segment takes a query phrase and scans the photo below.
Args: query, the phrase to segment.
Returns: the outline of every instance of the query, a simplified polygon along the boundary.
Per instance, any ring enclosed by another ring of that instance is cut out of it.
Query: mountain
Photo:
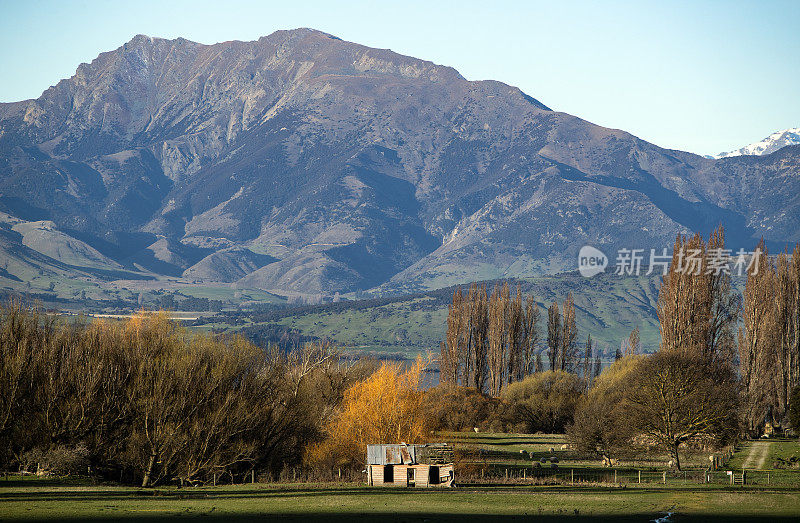
[[[86,283],[106,290],[111,276],[114,288],[136,295],[170,285],[208,285],[236,295],[247,289],[303,297],[367,291],[400,292],[438,288],[466,281],[545,274],[575,269],[577,252],[586,243],[603,249],[613,261],[617,248],[670,248],[675,235],[725,225],[730,245],[751,248],[762,235],[773,247],[800,240],[800,146],[789,146],[765,157],[744,156],[715,160],[680,151],[662,149],[621,130],[609,129],[552,109],[516,88],[496,81],[467,81],[454,69],[381,49],[368,48],[309,28],[278,32],[251,42],[234,41],[205,45],[183,39],[167,40],[139,35],[116,50],[104,53],[35,99],[0,105],[0,211],[31,226],[31,232],[8,232],[1,255],[12,260],[39,244],[36,256],[76,275],[107,266],[103,278],[87,276]],[[45,249],[32,233],[43,228],[58,232],[63,249]],[[0,284],[12,290],[21,284],[0,274]]]
[[[753,155],[760,156],[770,154],[782,148],[787,146],[800,144],[800,128],[792,128],[781,131],[777,131],[760,141],[748,145],[736,150],[727,152],[723,152],[713,157],[718,159],[736,156],[749,155]]]

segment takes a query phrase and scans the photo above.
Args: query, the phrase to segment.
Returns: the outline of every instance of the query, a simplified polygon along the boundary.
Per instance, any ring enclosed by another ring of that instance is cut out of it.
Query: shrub
[[[422,407],[429,420],[431,430],[462,431],[471,431],[475,428],[485,431],[492,429],[492,425],[498,421],[498,416],[502,409],[501,401],[481,393],[477,389],[469,387],[441,385],[425,392],[422,399]]]
[[[586,399],[580,403],[574,418],[574,422],[570,424],[567,430],[568,439],[577,450],[593,453],[608,459],[630,447],[633,432],[625,417],[624,395],[631,376],[640,367],[644,357],[633,355],[617,360],[595,379]]]
[[[506,402],[505,419],[511,425],[520,424],[525,432],[532,433],[539,431],[550,433],[562,433],[568,424],[572,422],[575,411],[581,400],[585,389],[584,381],[576,375],[562,371],[546,371],[529,376],[523,380],[508,385],[500,397]]]

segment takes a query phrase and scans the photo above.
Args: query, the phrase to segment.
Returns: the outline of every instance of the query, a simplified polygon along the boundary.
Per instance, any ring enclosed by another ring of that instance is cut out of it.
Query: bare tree
[[[735,375],[730,367],[705,356],[682,352],[663,350],[645,359],[635,374],[626,395],[627,406],[625,415],[630,424],[639,432],[650,436],[669,452],[677,468],[681,469],[679,450],[683,444],[700,435],[714,438],[719,442],[724,442],[734,435],[738,424],[736,416],[738,405]]]
[[[448,308],[446,339],[441,343],[440,360],[440,374],[442,383],[457,385],[462,374],[461,369],[463,361],[459,354],[464,344],[463,339],[466,334],[466,322],[468,318],[464,311],[463,296],[460,286],[453,293],[452,302]]]
[[[570,292],[564,302],[563,307],[563,317],[561,341],[561,348],[559,354],[559,363],[560,369],[569,372],[577,372],[578,362],[577,330],[573,294]]]
[[[484,390],[488,376],[488,365],[487,361],[488,345],[488,329],[489,325],[488,310],[488,299],[485,285],[481,285],[476,292],[476,296],[471,308],[472,344],[473,368],[473,381],[472,386],[479,390]]]
[[[523,303],[521,290],[518,285],[515,297],[509,299],[507,310],[506,328],[508,353],[508,359],[507,382],[509,383],[523,379],[527,373],[526,370],[526,342],[525,335]]]
[[[550,370],[557,370],[560,360],[560,353],[562,345],[561,336],[562,336],[561,317],[558,303],[554,301],[551,305],[548,310],[547,339],[548,351],[548,356],[550,364]]]
[[[502,387],[505,376],[507,352],[506,345],[506,319],[508,304],[507,298],[508,294],[508,288],[506,283],[501,291],[496,285],[491,295],[489,303],[488,334],[488,347],[489,392],[493,396],[498,396]]]
[[[629,336],[628,343],[628,355],[636,355],[641,353],[641,349],[640,332],[637,325],[631,332]]]
[[[588,335],[584,352],[582,366],[582,371],[583,377],[588,386],[592,383],[593,359],[592,361],[593,353],[593,342],[591,336],[592,335]]]
[[[536,369],[536,359],[540,360],[541,356],[537,351],[540,336],[538,326],[540,313],[533,296],[529,295],[526,300],[525,306],[523,327],[524,329],[524,361],[525,375],[529,375],[542,369]]]

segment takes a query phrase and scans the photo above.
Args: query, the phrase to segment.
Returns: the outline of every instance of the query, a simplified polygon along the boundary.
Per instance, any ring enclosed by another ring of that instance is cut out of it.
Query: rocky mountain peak
[[[786,146],[800,144],[800,127],[777,131],[760,141],[748,145],[734,151],[724,152],[712,157],[717,159],[738,156],[748,155],[761,156],[773,153]]]
[[[454,68],[345,41],[319,31],[305,28],[276,32],[252,42],[231,41],[207,45],[180,39],[170,40],[138,35],[116,50],[102,54],[35,100],[0,106],[0,211],[29,222],[51,220],[59,233],[76,236],[62,245],[87,245],[125,270],[288,293],[335,293],[375,288],[412,290],[487,278],[530,275],[571,269],[580,246],[590,244],[606,250],[671,246],[675,234],[710,230],[723,222],[732,242],[746,246],[760,236],[780,243],[800,230],[798,183],[796,154],[756,164],[747,160],[716,163],[685,152],[664,150],[624,132],[607,129],[549,108],[516,88],[498,81],[467,81]]]

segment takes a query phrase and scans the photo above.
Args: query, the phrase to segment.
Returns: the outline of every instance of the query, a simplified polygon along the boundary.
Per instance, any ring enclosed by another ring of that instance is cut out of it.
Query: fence
[[[677,486],[706,484],[719,485],[796,486],[800,485],[800,472],[747,470],[730,471],[724,470],[711,471],[705,470],[665,471],[661,470],[624,468],[608,469],[556,468],[538,468],[514,466],[507,467],[495,465],[485,466],[476,463],[470,464],[456,465],[456,480],[459,484],[476,483],[524,483],[538,484],[545,483],[575,485],[586,484],[616,484],[620,485],[657,484]]]

